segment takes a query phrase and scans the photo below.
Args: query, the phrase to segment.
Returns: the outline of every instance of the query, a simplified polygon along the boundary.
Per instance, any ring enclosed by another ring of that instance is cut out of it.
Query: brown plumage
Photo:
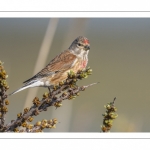
[[[49,64],[33,77],[23,82],[24,84],[25,85],[11,94],[14,94],[27,88],[31,87],[35,87],[39,86],[44,87],[52,87],[50,86],[59,84],[60,81],[64,81],[67,77],[67,72],[69,72],[71,70],[76,73],[77,73],[78,70],[81,70],[85,68],[88,62],[88,54],[90,47],[89,40],[86,38],[82,36],[79,36],[78,38],[74,40],[68,50],[63,51],[63,52],[58,55],[52,60],[51,60]]]

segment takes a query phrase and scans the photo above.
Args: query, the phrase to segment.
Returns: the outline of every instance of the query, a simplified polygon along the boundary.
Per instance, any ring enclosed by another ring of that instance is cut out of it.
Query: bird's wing
[[[70,69],[76,60],[77,58],[77,56],[72,53],[68,50],[65,51],[61,53],[61,54],[57,56],[52,60],[51,60],[49,64],[38,73],[36,75],[29,79],[23,82],[24,83],[28,83],[34,80],[48,76],[50,76],[56,73],[61,71]]]

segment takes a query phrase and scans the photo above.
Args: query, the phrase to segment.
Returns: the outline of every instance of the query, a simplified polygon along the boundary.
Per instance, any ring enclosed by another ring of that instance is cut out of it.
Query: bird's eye
[[[80,42],[79,44],[78,42],[78,46],[81,46]]]

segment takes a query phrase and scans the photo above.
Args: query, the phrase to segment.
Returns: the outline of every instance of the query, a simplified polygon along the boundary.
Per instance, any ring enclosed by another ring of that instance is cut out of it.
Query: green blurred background
[[[85,85],[99,81],[100,84],[91,87],[79,94],[81,95],[74,100],[63,102],[63,106],[56,110],[55,107],[50,107],[47,112],[42,112],[39,116],[35,117],[34,122],[39,120],[57,118],[59,122],[56,129],[46,129],[45,132],[99,132],[103,120],[102,115],[105,112],[104,105],[113,100],[114,97],[117,97],[116,104],[118,111],[117,112],[119,116],[114,122],[111,132],[150,132],[150,109],[150,84],[149,80],[150,76],[150,18],[56,18],[0,18],[0,60],[4,62],[4,66],[9,76],[8,81],[10,88],[8,93],[10,93],[22,86],[22,82],[33,76],[36,63],[42,45],[47,32],[50,37],[51,44],[48,48],[48,54],[46,58],[40,55],[40,60],[38,63],[46,61],[39,71],[53,58],[63,50],[67,49],[73,40],[80,35],[84,35],[90,40],[91,48],[89,55],[89,61],[88,65],[93,69],[93,74],[86,79],[79,82],[79,85]],[[27,95],[36,89],[38,90],[36,95],[41,98],[44,92],[49,90],[45,88],[30,88],[9,97],[10,102],[9,109],[6,119],[7,124],[12,119],[16,119],[17,113],[21,112],[26,103]],[[35,95],[30,94],[31,98],[27,101],[32,101]],[[53,32],[53,37],[51,37],[51,32]],[[50,28],[49,32],[46,28]],[[29,102],[27,105],[30,106]]]

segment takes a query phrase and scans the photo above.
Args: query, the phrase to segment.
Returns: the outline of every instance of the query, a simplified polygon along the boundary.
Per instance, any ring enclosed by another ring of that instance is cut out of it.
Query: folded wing
[[[29,84],[30,82],[34,82],[35,80],[43,78],[49,76],[56,74],[61,71],[67,70],[70,69],[76,60],[77,58],[77,56],[73,54],[68,50],[65,51],[61,53],[61,54],[57,56],[51,61],[50,62],[47,66],[34,76],[31,78],[23,82],[25,84]]]

